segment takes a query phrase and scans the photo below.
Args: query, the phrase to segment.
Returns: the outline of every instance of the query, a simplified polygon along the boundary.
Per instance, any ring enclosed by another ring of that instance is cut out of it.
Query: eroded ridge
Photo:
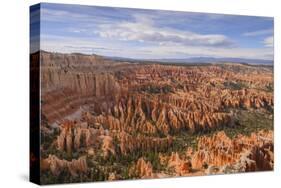
[[[273,67],[269,66],[228,63],[200,64],[165,64],[157,62],[144,62],[138,61],[130,62],[111,60],[98,55],[66,54],[42,52],[41,57],[41,105],[42,109],[41,118],[41,165],[42,175],[41,179],[43,183],[92,181],[181,176],[270,170],[274,168],[273,117],[274,104],[273,95]]]

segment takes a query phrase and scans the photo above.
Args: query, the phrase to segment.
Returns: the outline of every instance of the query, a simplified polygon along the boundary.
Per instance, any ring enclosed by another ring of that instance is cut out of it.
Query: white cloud
[[[65,20],[61,18],[70,19],[77,19],[81,20],[85,19],[89,19],[91,18],[87,15],[83,14],[79,14],[67,11],[61,10],[55,10],[51,9],[41,8],[41,19],[43,20],[50,21],[54,21],[59,22],[60,20],[63,21]]]
[[[267,47],[273,47],[274,40],[273,36],[272,36],[265,38],[263,42],[266,48]]]
[[[260,59],[264,59],[273,60],[273,52],[271,48],[262,48],[258,49],[244,48],[220,48],[196,46],[188,46],[180,44],[165,43],[165,44],[158,46],[154,45],[134,46],[127,46],[122,42],[113,41],[110,43],[106,43],[103,41],[98,41],[94,39],[89,38],[87,39],[83,39],[71,37],[63,37],[51,36],[42,36],[41,49],[48,51],[55,52],[69,53],[73,52],[77,52],[90,54],[95,53],[100,55],[111,56],[116,56],[134,58],[138,58],[142,59],[145,58],[150,59],[173,58],[200,57],[226,57]],[[128,50],[122,50],[126,48]]]
[[[259,59],[263,59],[272,60],[273,58],[273,53],[272,49],[266,48],[268,49],[260,48],[256,49],[248,48],[216,48],[208,47],[190,46],[186,46],[180,45],[176,46],[172,45],[164,45],[166,46],[161,46],[157,47],[153,46],[140,48],[141,50],[145,50],[150,51],[152,55],[161,57],[166,57],[168,53],[168,55],[175,55],[175,57],[179,55],[187,57],[219,57],[240,58]]]
[[[47,21],[61,23],[68,23],[66,22],[80,24],[84,23],[85,24],[86,23],[90,25],[94,20],[94,23],[100,22],[104,22],[110,20],[110,19],[99,16],[90,15],[86,13],[82,12],[81,13],[77,13],[65,10],[57,10],[53,9],[41,8],[41,16],[40,18],[42,22]]]
[[[250,36],[250,37],[263,35],[272,34],[273,32],[273,30],[271,29],[263,29],[265,30],[260,30],[251,32],[247,32],[242,34],[244,36]]]
[[[223,35],[215,34],[204,35],[195,33],[194,32],[184,31],[168,28],[159,28],[153,25],[152,20],[143,16],[135,15],[136,22],[124,22],[118,23],[102,24],[98,26],[99,29],[95,32],[100,36],[104,38],[109,38],[122,40],[129,41],[136,41],[152,43],[158,44],[169,43],[179,44],[186,45],[205,46],[222,47],[233,47],[235,43],[227,37]]]

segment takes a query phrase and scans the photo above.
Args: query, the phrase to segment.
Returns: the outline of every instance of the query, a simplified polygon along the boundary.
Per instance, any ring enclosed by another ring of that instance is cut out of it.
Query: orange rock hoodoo
[[[62,160],[57,157],[54,155],[49,155],[49,157],[41,161],[41,170],[45,171],[46,170],[50,170],[52,174],[57,176],[65,169],[67,169],[70,174],[75,177],[82,173],[86,173],[88,169],[87,165],[86,158],[85,156],[81,157],[78,159],[73,159],[72,161]]]
[[[224,132],[220,132],[211,137],[204,136],[199,138],[198,143],[197,151],[195,151],[191,158],[192,168],[198,169],[203,168],[205,163],[209,166],[215,166],[219,167],[232,168],[233,171],[247,171],[264,170],[268,170],[273,169],[273,135],[272,131],[266,132],[261,131],[257,133],[252,133],[249,137],[247,136],[239,135],[233,139],[226,136]]]

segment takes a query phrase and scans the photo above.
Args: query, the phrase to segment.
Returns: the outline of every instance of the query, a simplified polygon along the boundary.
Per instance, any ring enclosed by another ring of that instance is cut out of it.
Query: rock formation
[[[152,171],[152,166],[150,162],[146,162],[143,158],[140,158],[137,162],[135,166],[132,168],[130,173],[133,175],[139,176],[141,178],[153,178],[154,176],[153,169]]]
[[[123,132],[121,132],[118,136],[119,141],[120,139],[120,148],[121,154],[126,155],[135,151],[165,151],[172,143],[172,137],[170,136],[165,137],[167,138],[159,138],[143,136],[139,135],[135,136],[133,136],[127,133]]]
[[[178,154],[179,153],[172,153],[172,154],[168,162],[168,167],[170,167],[174,168],[175,172],[177,176],[183,176],[189,173],[190,173],[191,169],[192,169],[191,166],[192,166],[190,161],[189,160],[185,161],[181,159],[180,158]]]
[[[273,139],[272,131],[266,132],[261,131],[257,133],[252,133],[249,137],[247,136],[239,135],[233,139],[226,136],[224,132],[220,132],[211,137],[204,136],[199,138],[197,151],[192,155],[191,164],[192,162],[192,168],[197,169],[203,168],[205,164],[209,166],[215,166],[219,167],[226,166],[230,167],[234,170],[235,169],[239,172],[243,171],[247,171],[268,170],[273,169]]]
[[[67,169],[70,174],[70,175],[75,177],[79,175],[77,174],[82,174],[87,172],[88,167],[87,166],[86,158],[85,156],[81,157],[78,158],[80,159],[72,159],[72,161],[62,160],[57,157],[54,155],[49,155],[49,157],[41,161],[41,170],[46,171],[46,170],[50,170],[53,175],[57,176],[65,169]]]
[[[210,174],[272,170],[274,165],[273,148],[273,132],[268,121],[273,119],[274,100],[273,91],[273,77],[272,66],[252,66],[240,64],[207,64],[203,66],[193,65],[187,66],[137,62],[133,63],[108,59],[97,55],[68,54],[41,52],[41,123],[42,137],[41,150],[44,157],[41,161],[41,169],[57,176],[66,171],[73,177],[83,174],[87,179],[104,180],[111,180],[131,178],[145,178]],[[252,117],[239,117],[243,114],[261,115],[266,118],[266,125],[259,125],[264,131],[254,132],[249,136],[240,134],[232,138],[228,137],[224,131],[216,132],[225,128],[228,130],[237,128],[237,132],[244,133],[241,127],[245,126],[244,122],[255,121]]]
[[[106,158],[110,153],[114,155],[115,155],[115,150],[114,146],[112,142],[112,138],[108,133],[108,132],[103,130],[103,128],[97,129],[93,128],[89,128],[86,123],[86,125],[82,123],[75,123],[72,121],[65,121],[61,126],[61,131],[58,137],[57,138],[57,144],[58,150],[62,151],[66,151],[71,154],[74,149],[76,151],[83,147],[96,149],[100,149],[100,147],[103,152],[103,154]]]

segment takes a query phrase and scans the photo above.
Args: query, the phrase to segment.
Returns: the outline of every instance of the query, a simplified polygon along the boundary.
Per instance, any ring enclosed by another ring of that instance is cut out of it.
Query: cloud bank
[[[75,52],[92,54],[93,53],[108,56],[116,56],[143,59],[174,58],[205,57],[223,57],[246,58],[262,59],[273,60],[273,19],[260,17],[232,16],[212,14],[176,12],[133,9],[129,9],[67,5],[54,6],[43,3],[41,14],[41,49],[51,51],[68,53]]]

